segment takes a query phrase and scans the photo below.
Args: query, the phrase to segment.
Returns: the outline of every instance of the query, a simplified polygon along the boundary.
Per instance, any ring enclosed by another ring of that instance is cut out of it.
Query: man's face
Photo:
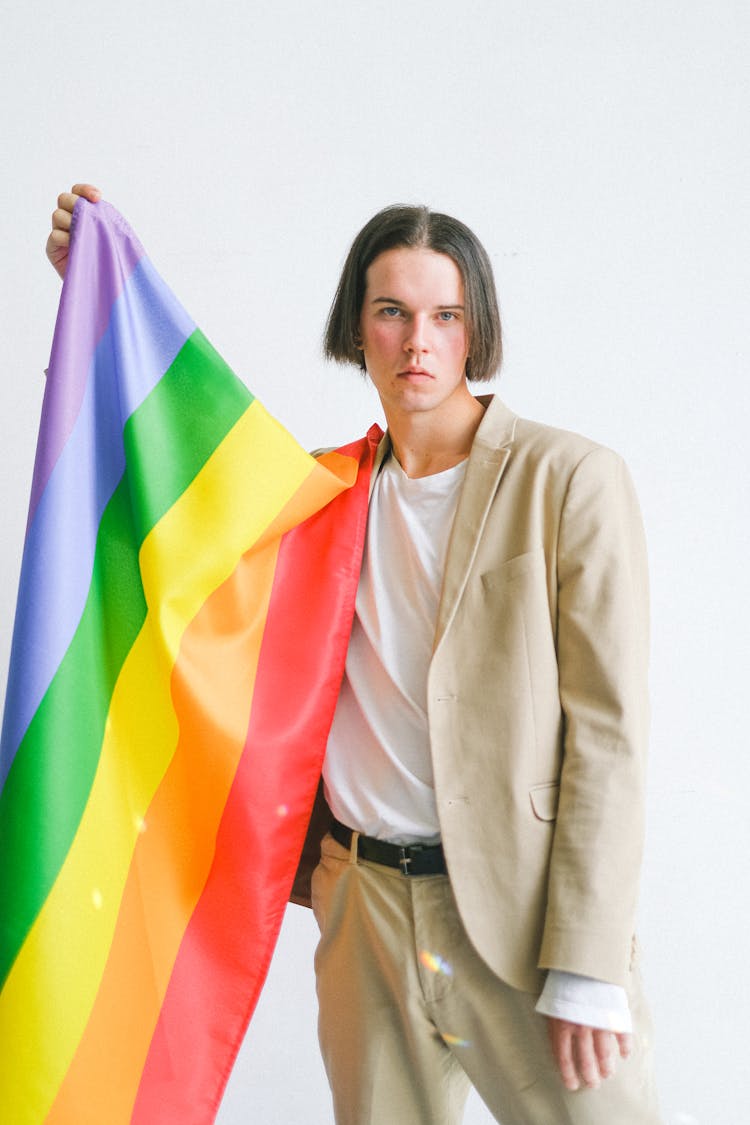
[[[466,394],[465,368],[468,351],[468,335],[465,318],[463,281],[457,264],[447,255],[427,249],[401,247],[382,252],[369,266],[366,276],[366,289],[360,317],[360,333],[367,370],[379,394],[385,410],[404,412],[427,411],[443,405],[454,393]]]

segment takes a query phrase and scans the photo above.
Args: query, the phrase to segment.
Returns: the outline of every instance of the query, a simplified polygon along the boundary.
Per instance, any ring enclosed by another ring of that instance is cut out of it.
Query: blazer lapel
[[[501,477],[510,456],[517,418],[497,396],[479,396],[479,401],[486,405],[486,413],[477,431],[468,461],[466,475],[457,508],[449,543],[437,620],[433,652],[437,649],[451,622],[465,585],[480,539],[491,503],[499,485]]]

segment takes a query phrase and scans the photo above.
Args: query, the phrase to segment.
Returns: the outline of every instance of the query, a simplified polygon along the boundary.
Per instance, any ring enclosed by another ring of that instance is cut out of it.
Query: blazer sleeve
[[[634,924],[643,841],[645,764],[648,726],[648,575],[642,521],[630,476],[620,457],[605,448],[596,448],[583,457],[570,477],[559,525],[557,645],[561,701],[564,717],[564,748],[559,803],[552,847],[547,906],[539,966],[582,974],[621,985],[626,983],[631,962]]]

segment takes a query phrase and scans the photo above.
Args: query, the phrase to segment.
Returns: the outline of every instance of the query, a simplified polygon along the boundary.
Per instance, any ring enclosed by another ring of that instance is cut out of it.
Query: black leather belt
[[[446,874],[447,870],[441,844],[431,845],[414,844],[403,846],[390,843],[371,837],[359,835],[357,839],[357,854],[359,858],[399,869],[407,876]],[[330,829],[331,834],[336,841],[346,848],[350,848],[354,831],[334,819]]]

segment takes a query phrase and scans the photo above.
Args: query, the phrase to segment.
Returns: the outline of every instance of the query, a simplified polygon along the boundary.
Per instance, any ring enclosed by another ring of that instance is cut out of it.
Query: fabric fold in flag
[[[20,585],[0,753],[0,885],[4,888],[0,927],[0,1107],[13,1125],[207,1124],[214,1121],[223,1089],[267,972],[307,827],[345,660],[364,539],[370,471],[380,431],[317,460],[306,453],[232,373],[159,277],[125,220],[109,204],[79,201],[74,211],[70,254],[45,394]]]

